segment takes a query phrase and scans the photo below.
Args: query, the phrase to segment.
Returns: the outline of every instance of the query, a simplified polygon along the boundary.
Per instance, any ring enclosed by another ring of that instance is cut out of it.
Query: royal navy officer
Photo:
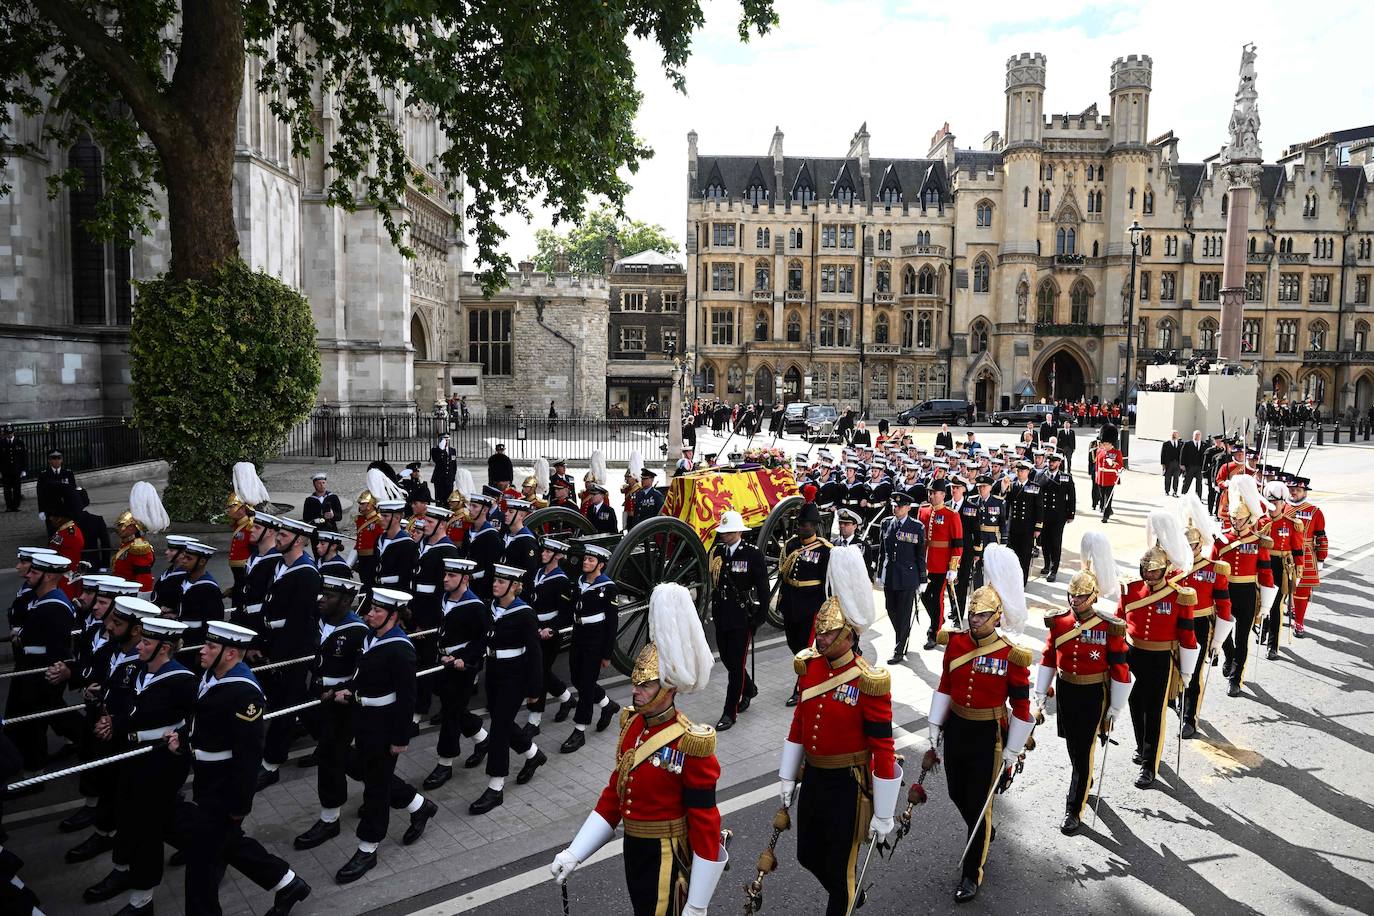
[[[911,512],[913,497],[906,490],[897,490],[891,496],[892,516],[885,520],[882,531],[882,577],[886,610],[895,631],[894,651],[887,664],[899,664],[906,659],[916,597],[927,586],[925,527]]]
[[[754,631],[770,596],[766,559],[757,547],[742,541],[743,533],[748,530],[739,513],[728,510],[722,514],[709,566],[712,586],[712,604],[717,644],[728,679],[722,715],[716,726],[717,731],[727,730],[733,726],[739,713],[747,709],[758,690],[745,670],[746,662]]]
[[[656,472],[646,466],[640,472],[640,489],[634,493],[634,511],[633,515],[636,524],[650,518],[655,517],[661,513],[666,499],[664,493],[655,486]]]

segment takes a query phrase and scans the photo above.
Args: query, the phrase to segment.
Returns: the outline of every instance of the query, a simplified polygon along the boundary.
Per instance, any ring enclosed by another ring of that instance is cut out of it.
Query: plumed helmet
[[[1191,569],[1193,553],[1178,518],[1166,509],[1158,508],[1151,510],[1146,523],[1146,537],[1147,549],[1140,561],[1141,571],[1167,570],[1170,565],[1181,570]]]
[[[990,544],[984,552],[983,558],[985,583],[969,597],[968,616],[980,613],[993,612],[1001,627],[1011,633],[1018,634],[1024,629],[1027,615],[1024,587],[1019,559],[1011,549],[997,544]]]
[[[827,568],[826,584],[829,596],[816,616],[815,628],[817,635],[849,626],[859,635],[871,626],[876,616],[872,585],[862,549],[855,544],[832,549]]]
[[[1260,497],[1257,482],[1254,477],[1248,474],[1241,474],[1231,478],[1228,499],[1228,513],[1238,525],[1248,519],[1252,521],[1258,518],[1267,508]]]
[[[605,484],[608,480],[608,470],[606,460],[601,449],[595,449],[592,453],[589,462],[589,470],[584,481]]]
[[[139,529],[147,533],[158,533],[170,527],[170,520],[156,489],[152,484],[145,481],[139,481],[134,484],[131,490],[128,514]],[[124,527],[131,522],[124,522],[122,515],[117,522],[117,528]]]
[[[1098,531],[1086,531],[1081,539],[1080,550],[1082,568],[1071,580],[1068,590],[1069,596],[1093,595],[1092,600],[1101,601],[1104,606],[1108,604],[1115,605],[1118,592],[1118,583],[1115,564],[1110,543],[1105,534]]]
[[[632,673],[632,683],[636,685],[657,679],[666,687],[674,688],[685,694],[700,690],[708,684],[713,657],[692,597],[685,587],[675,583],[665,583],[654,587],[649,604],[649,629],[650,641],[640,652]]]
[[[1195,551],[1199,550],[1208,551],[1214,542],[1225,542],[1225,538],[1217,522],[1206,509],[1197,494],[1189,490],[1180,496],[1179,510],[1185,525],[1185,535]]]
[[[270,495],[265,485],[258,475],[256,467],[252,462],[242,461],[234,464],[232,470],[233,492],[230,497],[237,496],[240,503],[255,507],[270,501]]]
[[[551,475],[550,467],[548,459],[541,456],[534,461],[533,474],[536,480],[539,492],[548,492]]]

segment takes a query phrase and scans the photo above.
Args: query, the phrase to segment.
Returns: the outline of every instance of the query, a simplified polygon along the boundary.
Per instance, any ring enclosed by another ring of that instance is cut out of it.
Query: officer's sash
[[[1221,548],[1218,552],[1218,558],[1235,549],[1242,545],[1255,542],[1258,538],[1257,534],[1252,533],[1244,537],[1238,538],[1233,538],[1230,543]]]
[[[1054,647],[1057,648],[1081,635],[1086,630],[1091,629],[1099,623],[1102,622],[1100,618],[1094,614],[1082,622],[1075,625],[1074,627],[1057,637],[1054,642]]]
[[[822,683],[806,689],[801,693],[800,702],[805,702],[815,697],[826,693],[842,685],[859,678],[863,673],[858,664],[834,676]]]
[[[1179,580],[1171,581],[1165,578],[1166,585],[1125,606],[1124,612],[1130,612],[1150,605],[1175,592],[1180,584]]]
[[[1010,645],[1005,639],[999,636],[995,641],[983,646],[979,646],[950,662],[946,670],[954,671],[976,658],[985,655],[990,655],[1005,647]]]
[[[617,794],[622,796],[631,772],[674,741],[686,734],[687,726],[679,719],[673,723],[662,729],[636,748],[633,753],[627,751],[622,753],[618,765]]]

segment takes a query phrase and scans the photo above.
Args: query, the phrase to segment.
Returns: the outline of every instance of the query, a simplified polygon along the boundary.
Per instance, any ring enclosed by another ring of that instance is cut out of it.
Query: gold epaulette
[[[635,708],[628,706],[620,709],[619,724],[622,731],[626,728],[635,714]]]
[[[950,639],[950,633],[947,629],[942,629],[937,632],[936,637],[937,645],[944,646],[948,646]]]
[[[1126,621],[1115,618],[1108,618],[1107,622],[1109,634],[1113,636],[1125,636],[1127,631],[1127,626]]]
[[[889,694],[891,689],[891,678],[887,668],[870,666],[860,657],[856,662],[862,672],[859,681],[859,689],[864,694],[872,696],[883,696]]]
[[[1020,646],[1011,646],[1008,658],[1011,663],[1019,666],[1028,667],[1031,663],[1033,659],[1033,654],[1031,650]]]
[[[1297,530],[1301,533],[1306,531],[1306,527],[1302,521],[1295,517],[1292,520]]]
[[[1052,621],[1071,612],[1067,609],[1055,611],[1044,614],[1044,624],[1047,629],[1051,627]]]
[[[809,647],[797,653],[794,657],[794,670],[797,675],[804,674],[809,664],[809,660],[819,657],[819,653],[813,647]]]
[[[1213,560],[1214,571],[1218,574],[1230,577],[1231,571],[1230,565],[1228,562],[1219,560]]]
[[[1175,592],[1177,597],[1177,601],[1180,606],[1190,607],[1197,605],[1197,594],[1195,589],[1181,585],[1176,587]]]
[[[697,757],[706,757],[711,756],[715,753],[717,740],[715,728],[703,723],[692,723],[684,716],[679,713],[679,721],[686,726],[687,730],[678,743],[678,749],[687,755]]]
[[[150,556],[154,554],[154,549],[150,543],[141,539],[136,539],[130,545],[127,553],[131,556]]]

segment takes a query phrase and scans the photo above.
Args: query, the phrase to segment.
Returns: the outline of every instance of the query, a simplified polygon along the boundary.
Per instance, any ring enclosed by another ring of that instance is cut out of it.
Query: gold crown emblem
[[[658,650],[654,643],[649,642],[642,648],[637,657],[630,678],[633,686],[637,686],[660,679]]]
[[[1140,562],[1140,569],[1144,572],[1166,570],[1169,565],[1168,555],[1160,545],[1156,544],[1148,549],[1142,556]]]
[[[818,636],[822,634],[841,630],[849,625],[843,614],[843,609],[839,597],[831,596],[824,601],[815,619],[815,631]]]

